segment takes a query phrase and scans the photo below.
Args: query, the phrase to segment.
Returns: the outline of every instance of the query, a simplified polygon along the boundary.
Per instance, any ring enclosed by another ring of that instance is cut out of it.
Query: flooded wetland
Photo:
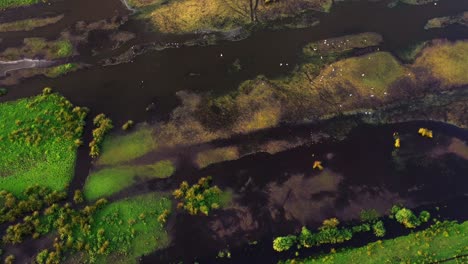
[[[468,262],[468,52],[467,1],[451,0],[334,1],[330,0],[257,1],[249,0],[207,1],[111,0],[99,1],[81,0],[0,0],[0,236],[0,258],[6,263],[401,263]]]

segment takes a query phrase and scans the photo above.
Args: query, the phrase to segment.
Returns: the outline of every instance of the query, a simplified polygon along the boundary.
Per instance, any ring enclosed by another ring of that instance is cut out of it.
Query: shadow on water
[[[236,88],[241,81],[262,74],[273,77],[288,73],[301,61],[300,50],[305,43],[331,37],[367,31],[372,31],[382,34],[385,40],[384,49],[393,51],[419,41],[435,38],[461,39],[468,37],[468,27],[452,26],[442,30],[424,30],[424,24],[429,18],[455,14],[468,9],[468,2],[456,0],[441,1],[437,6],[430,5],[420,6],[401,5],[395,8],[388,8],[384,2],[338,2],[329,14],[319,14],[321,22],[318,26],[305,29],[254,32],[252,36],[244,40],[235,42],[222,42],[215,46],[197,47],[185,47],[157,52],[150,52],[137,57],[129,63],[105,67],[92,67],[55,79],[40,77],[29,79],[11,89],[10,93],[0,101],[10,100],[36,94],[45,86],[52,86],[77,105],[87,106],[96,111],[108,113],[117,124],[129,119],[138,121],[164,117],[179,103],[174,92],[181,90],[202,92],[225,93]],[[136,41],[156,42],[161,39],[161,35],[150,33],[138,32]],[[233,74],[229,69],[236,59],[240,60],[242,70]],[[141,23],[130,21],[128,27],[133,31],[143,30]],[[156,107],[154,112],[146,112],[146,107],[154,102]],[[289,63],[286,67],[279,64]]]
[[[272,239],[276,236],[298,232],[303,225],[315,228],[326,218],[335,217],[343,221],[352,221],[358,218],[361,210],[373,208],[383,214],[395,203],[401,203],[412,208],[423,206],[433,211],[436,205],[446,208],[440,212],[433,212],[443,218],[468,220],[468,212],[456,209],[467,203],[468,183],[468,160],[450,151],[450,146],[456,138],[468,143],[468,131],[448,125],[434,122],[411,122],[399,124],[378,126],[361,125],[354,129],[345,140],[338,142],[325,142],[313,145],[299,147],[273,155],[262,153],[247,156],[235,161],[219,163],[198,171],[189,165],[181,168],[173,178],[139,186],[138,190],[155,191],[171,191],[182,179],[193,183],[200,177],[212,175],[215,183],[223,189],[231,189],[234,193],[234,201],[227,209],[218,211],[207,217],[191,216],[178,211],[170,224],[173,242],[171,247],[143,258],[143,263],[172,263],[180,261],[188,262],[215,263],[219,261],[214,259],[218,251],[228,248],[236,255],[230,261],[237,263],[250,263],[254,261],[270,263],[286,256],[273,252],[271,245]],[[417,133],[418,127],[426,127],[435,131],[434,139],[420,137]],[[405,234],[405,229],[389,222],[389,237]],[[345,246],[358,246],[372,240],[369,236],[361,235]],[[398,151],[394,150],[392,133],[399,131],[403,145]],[[312,162],[317,159],[323,161],[326,170],[320,172],[312,170]],[[247,245],[254,240],[260,243],[254,247]]]

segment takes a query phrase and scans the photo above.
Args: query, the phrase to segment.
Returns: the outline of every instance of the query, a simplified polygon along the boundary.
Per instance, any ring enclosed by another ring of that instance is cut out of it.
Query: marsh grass
[[[24,31],[30,31],[34,29],[56,23],[62,19],[63,19],[64,15],[60,15],[58,16],[42,18],[34,18],[22,20],[12,21],[14,22],[2,23],[0,25],[0,32]]]
[[[120,191],[128,187],[137,182],[137,179],[165,178],[169,177],[174,173],[175,168],[172,162],[168,160],[160,161],[154,164],[146,165],[124,166],[120,166],[102,169],[92,173],[89,175],[84,187],[84,195],[86,199],[90,201],[98,199],[98,198],[107,197]]]
[[[82,134],[86,110],[75,106],[58,94],[50,94],[45,90],[44,94],[38,96],[0,104],[0,115],[2,119],[0,126],[0,173],[0,187],[18,196],[26,187],[38,184],[56,190],[63,190],[72,177],[76,155],[77,142]]]
[[[22,42],[24,42],[23,46],[19,47],[11,48],[6,49],[4,52],[0,54],[0,59],[7,60],[15,60],[23,58],[34,58],[41,57],[52,60],[53,59],[65,58],[70,56],[73,54],[74,50],[73,44],[68,40],[63,39],[59,39],[54,41],[48,41],[42,38],[27,38]]]
[[[225,147],[223,148],[218,148],[205,151],[198,153],[196,158],[196,162],[199,167],[199,168],[203,168],[215,163],[217,163],[225,161],[235,160],[239,158],[239,152],[237,148],[238,147]]]
[[[148,125],[144,125],[137,127],[129,133],[125,134],[116,134],[108,136],[104,141],[102,147],[102,153],[97,161],[97,164],[102,165],[113,165],[129,161],[142,156],[157,147],[152,135],[153,129]]]
[[[460,224],[453,222],[438,222],[434,224],[429,228],[425,230],[416,232],[409,235],[387,240],[371,243],[364,247],[356,248],[344,249],[337,252],[323,255],[318,257],[314,257],[303,260],[290,260],[285,263],[369,263],[435,263],[458,256],[465,254],[468,249],[468,221]],[[467,259],[466,255],[458,259],[457,263],[464,263]]]

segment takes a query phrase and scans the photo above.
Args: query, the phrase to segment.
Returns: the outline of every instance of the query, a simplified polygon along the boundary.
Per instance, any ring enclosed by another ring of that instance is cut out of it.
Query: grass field
[[[0,173],[0,187],[18,196],[26,187],[36,184],[49,187],[54,190],[63,190],[72,177],[75,164],[77,143],[83,130],[85,113],[83,109],[75,108],[62,96],[55,94],[44,94],[38,96],[0,104],[0,115],[2,119],[0,126]]]
[[[152,134],[152,129],[149,125],[144,125],[136,128],[127,134],[112,135],[106,138],[102,147],[102,153],[96,163],[100,165],[113,165],[134,159],[144,155],[156,147]]]
[[[26,6],[36,4],[40,2],[39,0],[0,0],[0,9],[12,8],[15,7]]]
[[[56,23],[62,19],[63,19],[64,15],[60,15],[58,16],[42,18],[34,18],[22,20],[18,20],[13,22],[4,23],[0,24],[0,32],[24,31],[30,31],[36,28],[43,27],[52,24]]]
[[[101,210],[94,215],[94,222],[91,228],[92,233],[98,233],[101,228],[105,236],[109,241],[108,256],[100,256],[97,263],[109,263],[110,258],[115,263],[136,263],[136,258],[153,251],[168,246],[170,240],[167,232],[164,227],[165,217],[159,217],[164,214],[167,215],[171,212],[171,201],[167,198],[161,195],[155,194],[147,194],[114,202],[107,205]]]
[[[390,240],[378,241],[359,248],[347,249],[317,257],[310,258],[303,260],[291,260],[285,262],[287,263],[337,263],[335,264],[347,263],[434,263],[459,256],[464,256],[447,263],[466,263],[468,250],[468,221],[460,224],[453,222],[440,222],[435,224],[428,229]]]
[[[127,166],[118,166],[109,168],[105,168],[98,171],[94,172],[89,175],[84,187],[84,195],[87,200],[95,200],[102,197],[106,197],[116,193],[125,188],[128,187],[137,182],[137,177],[142,179],[161,178],[165,178],[171,176],[175,170],[174,166],[171,161],[165,160],[149,165]]]

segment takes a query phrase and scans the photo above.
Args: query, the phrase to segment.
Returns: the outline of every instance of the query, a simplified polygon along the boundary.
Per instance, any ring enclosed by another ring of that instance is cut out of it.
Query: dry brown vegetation
[[[130,4],[135,7],[140,8],[143,13],[143,17],[149,18],[158,31],[170,33],[182,33],[202,31],[228,31],[240,27],[244,27],[253,24],[282,19],[286,17],[293,17],[309,10],[328,11],[332,4],[332,0],[303,0],[281,1],[239,0],[180,0],[170,1],[166,4],[159,0],[131,0]]]

